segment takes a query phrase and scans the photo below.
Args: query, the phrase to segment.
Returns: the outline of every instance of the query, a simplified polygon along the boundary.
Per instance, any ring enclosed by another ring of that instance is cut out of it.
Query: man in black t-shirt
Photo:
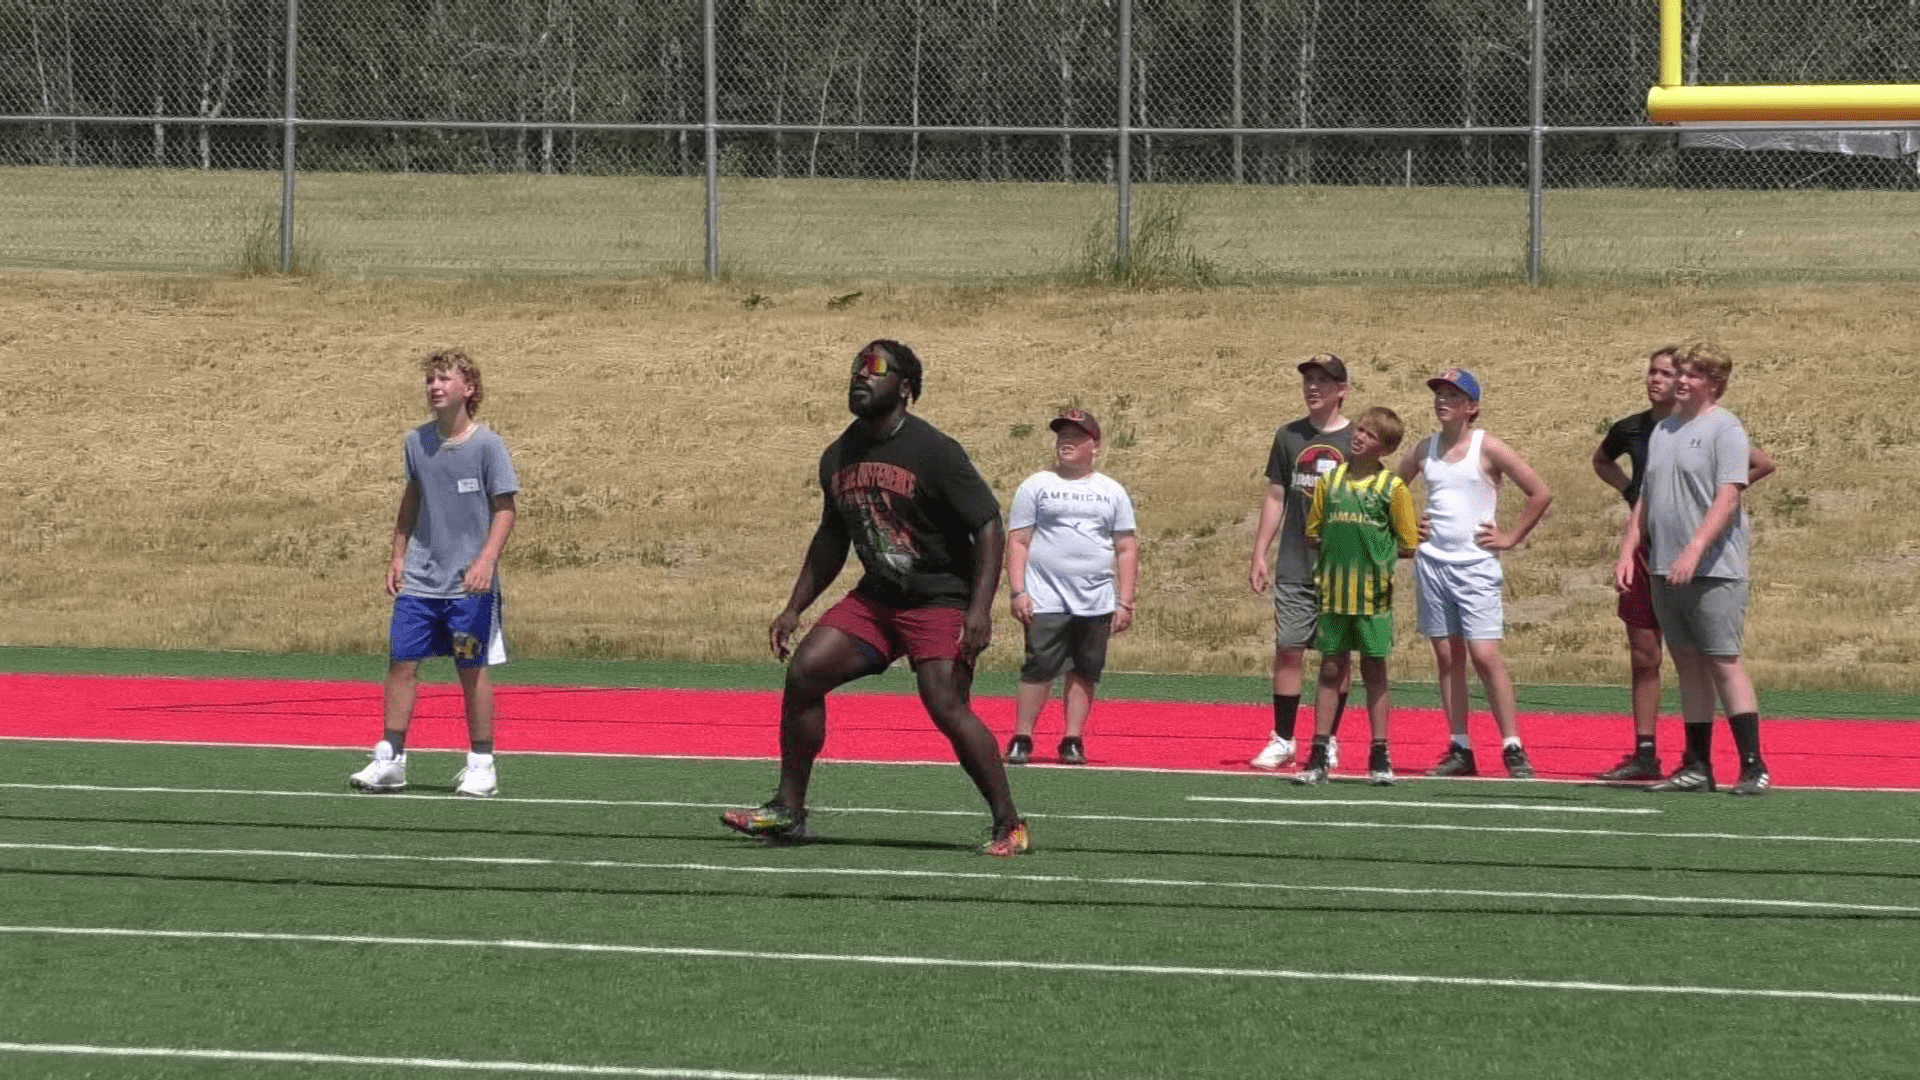
[[[1644,543],[1636,553],[1634,578],[1618,598],[1617,613],[1626,628],[1630,659],[1630,695],[1635,737],[1634,749],[1616,765],[1597,777],[1609,781],[1659,781],[1665,777],[1658,760],[1655,735],[1661,696],[1662,633],[1653,611],[1650,576]],[[1675,411],[1676,356],[1683,350],[1678,345],[1661,346],[1649,356],[1644,389],[1650,408],[1622,419],[1611,425],[1592,457],[1592,467],[1601,480],[1621,493],[1630,509],[1638,501],[1647,462],[1649,443],[1654,426]],[[1749,486],[1775,470],[1771,457],[1756,448],[1749,453]],[[1629,470],[1623,470],[1618,462],[1623,455],[1628,461]]]
[[[868,344],[855,358],[847,404],[856,419],[821,456],[822,515],[788,602],[769,627],[769,644],[776,657],[789,661],[781,708],[781,774],[775,798],[760,807],[728,810],[721,821],[737,831],[769,840],[794,842],[806,839],[806,795],[813,763],[825,741],[827,693],[850,681],[882,671],[898,656],[909,657],[923,703],[994,815],[992,837],[980,850],[987,855],[1012,856],[1029,850],[1027,826],[1015,810],[995,738],[968,705],[975,660],[991,641],[991,608],[1004,552],[1005,531],[997,500],[957,442],[907,410],[921,393],[922,365],[910,347],[884,338]],[[850,546],[866,570],[854,589],[825,613],[794,649],[788,646],[803,611],[820,596],[843,568]]]

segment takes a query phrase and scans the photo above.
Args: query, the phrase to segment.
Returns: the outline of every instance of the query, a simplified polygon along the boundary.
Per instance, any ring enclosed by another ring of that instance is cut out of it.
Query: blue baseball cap
[[[1478,381],[1471,372],[1460,368],[1449,368],[1439,375],[1428,380],[1427,385],[1429,389],[1437,389],[1442,385],[1450,385],[1464,393],[1470,400],[1477,403],[1482,396]]]

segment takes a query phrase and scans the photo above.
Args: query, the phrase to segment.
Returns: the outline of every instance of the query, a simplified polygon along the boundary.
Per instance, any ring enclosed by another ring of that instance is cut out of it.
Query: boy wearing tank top
[[[1451,733],[1449,747],[1428,776],[1474,776],[1478,771],[1468,732],[1467,666],[1470,661],[1487,694],[1490,709],[1503,741],[1502,759],[1511,777],[1530,780],[1535,774],[1517,730],[1515,692],[1499,648],[1504,629],[1502,589],[1504,577],[1498,554],[1519,545],[1540,521],[1552,499],[1550,490],[1523,458],[1497,437],[1475,427],[1482,395],[1478,380],[1465,369],[1451,368],[1428,381],[1440,430],[1419,442],[1403,456],[1396,470],[1403,482],[1425,481],[1426,507],[1414,566],[1419,630],[1433,645],[1441,700]],[[1510,529],[1500,529],[1496,514],[1499,486],[1509,478],[1527,499]]]

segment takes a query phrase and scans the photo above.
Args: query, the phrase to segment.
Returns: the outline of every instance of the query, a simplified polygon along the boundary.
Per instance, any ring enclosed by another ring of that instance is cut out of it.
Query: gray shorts
[[[1312,582],[1288,582],[1276,580],[1272,589],[1276,648],[1302,650],[1314,647],[1320,603],[1316,585]]]
[[[1427,638],[1459,637],[1469,640],[1499,640],[1504,636],[1503,569],[1498,558],[1486,558],[1464,563],[1451,563],[1421,555],[1414,560],[1419,632]]]
[[[1094,616],[1079,616],[1066,613],[1036,613],[1025,630],[1026,653],[1019,680],[1030,683],[1050,683],[1064,670],[1069,669],[1092,682],[1098,682],[1103,672],[1112,620],[1111,613]]]
[[[1682,586],[1669,585],[1663,575],[1652,579],[1652,604],[1662,633],[1669,648],[1689,648],[1709,656],[1736,657],[1741,655],[1745,611],[1749,596],[1749,582],[1744,579],[1697,577]]]

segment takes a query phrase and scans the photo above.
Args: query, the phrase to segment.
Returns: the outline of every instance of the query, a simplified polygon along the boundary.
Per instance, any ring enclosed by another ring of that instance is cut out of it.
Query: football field
[[[1351,778],[1311,790],[1232,766],[1222,739],[1215,768],[1023,768],[1013,777],[1037,850],[1010,862],[973,856],[986,817],[957,767],[881,760],[922,757],[924,721],[911,698],[887,694],[844,697],[846,735],[816,772],[812,845],[767,848],[718,827],[719,809],[762,800],[774,781],[768,710],[723,705],[743,691],[684,692],[632,713],[595,688],[547,687],[538,725],[595,731],[644,727],[693,753],[503,752],[501,797],[476,802],[450,796],[458,754],[415,748],[405,796],[350,795],[343,778],[364,759],[372,685],[166,678],[67,676],[67,684],[112,690],[67,715],[122,717],[123,735],[55,738],[10,714],[0,744],[0,1075],[40,1077],[419,1077],[448,1075],[850,1078],[1377,1076],[1592,1076],[1598,1069],[1757,1076],[1910,1076],[1920,1006],[1920,835],[1913,792],[1796,786],[1798,765],[1775,764],[1782,788],[1764,799],[1650,795],[1574,782],[1408,781],[1380,789]],[[1878,722],[1878,740],[1852,747],[1852,775],[1914,788],[1912,723],[1826,717],[1779,724],[1782,762],[1812,739],[1840,749],[1852,725]],[[1548,777],[1586,765],[1550,713],[1535,714],[1536,756]],[[1114,738],[1089,744],[1111,761],[1154,702],[1115,703]],[[418,728],[426,746],[459,744],[439,687]],[[1426,763],[1425,742],[1395,736],[1403,775]],[[261,745],[287,716],[313,745]],[[28,702],[32,677],[6,676],[9,702]],[[1006,702],[983,695],[980,710],[997,727]],[[717,728],[738,757],[702,744]],[[1608,728],[1583,753],[1619,741]]]

